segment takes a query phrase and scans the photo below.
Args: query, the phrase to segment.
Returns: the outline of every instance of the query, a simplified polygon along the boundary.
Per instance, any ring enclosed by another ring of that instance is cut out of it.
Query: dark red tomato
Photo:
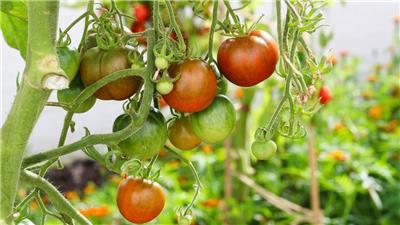
[[[182,150],[189,150],[194,148],[200,144],[201,140],[195,135],[193,131],[188,117],[183,117],[185,118],[178,119],[171,123],[171,124],[168,129],[168,136],[171,143],[176,147]]]
[[[330,101],[331,97],[331,93],[329,88],[327,86],[323,86],[319,91],[319,95],[318,95],[320,99],[320,103],[322,104],[326,104]]]
[[[144,179],[137,179],[130,178],[122,181],[119,185],[117,195],[117,205],[121,214],[122,214],[124,218],[133,223],[140,224],[148,222],[152,220],[158,216],[164,208],[165,202],[165,196],[164,192],[162,188],[157,182]]]
[[[276,43],[268,33],[256,30],[246,36],[240,37],[230,38],[224,41],[221,45],[218,52],[218,66],[222,74],[231,82],[239,86],[247,87],[255,85],[270,77],[273,73],[278,60],[279,54],[278,48]]]
[[[81,62],[80,69],[81,79],[85,86],[89,86],[104,77],[112,73],[121,70],[131,68],[131,63],[128,57],[129,50],[126,48],[118,48],[107,50],[102,50],[97,47],[95,47],[88,50],[84,55]],[[122,78],[109,83],[97,91],[94,95],[98,98],[104,100],[123,100],[128,98],[134,94],[138,89],[141,83],[141,79],[138,77],[130,77]]]
[[[180,78],[174,84],[173,90],[168,94],[162,96],[169,106],[181,112],[186,112],[188,113],[201,111],[209,106],[212,102],[216,94],[217,88],[217,82],[216,77],[210,65],[199,59],[191,59],[178,64],[171,65],[168,70],[170,77],[175,77],[180,73]]]
[[[139,4],[134,4],[133,9],[133,13],[135,17],[137,22],[142,23],[146,22],[147,20],[150,16],[150,9],[148,5],[147,4],[137,3]]]

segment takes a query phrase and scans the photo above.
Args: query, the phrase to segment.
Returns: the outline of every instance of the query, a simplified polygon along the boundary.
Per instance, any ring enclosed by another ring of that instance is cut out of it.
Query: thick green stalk
[[[21,172],[21,182],[28,186],[32,186],[33,187],[38,188],[43,191],[58,211],[72,218],[80,224],[85,225],[91,225],[92,223],[76,210],[73,207],[68,201],[53,185],[43,178],[33,173],[25,170]]]
[[[63,76],[66,74],[60,69],[55,48],[55,40],[57,28],[58,12],[59,3],[56,1],[28,1],[28,48],[25,71],[21,88],[18,92],[7,118],[1,130],[0,147],[0,158],[1,162],[0,181],[0,187],[1,191],[0,198],[1,205],[0,218],[0,224],[10,224],[12,220],[13,206],[18,185],[19,173],[26,145],[33,128],[51,92],[42,88],[42,79],[49,75]]]

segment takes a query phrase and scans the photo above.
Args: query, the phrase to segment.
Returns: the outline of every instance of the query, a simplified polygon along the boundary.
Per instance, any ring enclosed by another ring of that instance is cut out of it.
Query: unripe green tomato
[[[157,69],[163,70],[167,68],[168,68],[169,64],[167,60],[168,59],[166,59],[163,57],[157,57],[155,61],[155,66],[156,64]]]
[[[77,76],[70,84],[68,89],[65,89],[57,91],[57,96],[58,102],[62,103],[69,104],[84,90],[84,86],[81,81],[79,76]],[[75,111],[75,113],[83,113],[87,111],[92,108],[96,101],[96,98],[93,96],[91,96],[83,102]]]
[[[164,95],[170,93],[173,89],[174,86],[172,82],[167,80],[163,80],[159,81],[156,85],[156,89],[160,94]]]
[[[184,216],[178,216],[178,225],[191,225],[192,220],[192,216],[190,215],[186,215]]]
[[[254,141],[252,145],[251,144],[251,149],[254,156],[259,160],[266,160],[273,156],[276,153],[277,147],[274,141],[270,140],[266,141]]]

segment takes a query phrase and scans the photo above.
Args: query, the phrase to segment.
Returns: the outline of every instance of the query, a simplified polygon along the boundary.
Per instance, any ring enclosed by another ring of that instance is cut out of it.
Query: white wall
[[[365,1],[361,2],[352,2],[348,3],[344,6],[338,3],[334,3],[331,8],[326,11],[327,23],[334,32],[334,38],[329,48],[335,53],[345,50],[351,54],[360,56],[364,61],[365,69],[376,60],[372,53],[374,51],[378,51],[379,60],[384,60],[387,56],[382,52],[392,43],[394,32],[394,28],[393,17],[399,14],[399,3],[396,1],[385,2],[381,1]],[[23,73],[24,63],[17,51],[8,47],[1,36],[1,102],[1,120],[3,124],[16,92],[16,87],[15,83],[17,72]],[[96,106],[87,113],[83,115],[76,114],[75,119],[77,125],[75,133],[69,136],[67,142],[77,140],[83,136],[83,126],[89,127],[92,133],[99,133],[110,132],[114,118],[122,112],[121,105],[119,102],[102,101],[97,101]],[[28,154],[52,148],[56,146],[65,113],[62,109],[57,108],[47,107],[43,112],[32,134],[29,144]],[[71,9],[62,7],[60,14],[60,25],[63,29],[75,18],[76,18],[84,11],[81,9]],[[270,1],[266,1],[257,11],[267,14],[271,14],[273,5]],[[70,33],[75,47],[78,43],[82,26],[80,25]],[[55,101],[55,95],[53,94],[50,100]]]

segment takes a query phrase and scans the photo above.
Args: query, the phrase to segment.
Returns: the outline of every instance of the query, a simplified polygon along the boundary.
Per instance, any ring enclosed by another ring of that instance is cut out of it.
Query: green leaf
[[[11,47],[19,50],[22,57],[25,59],[27,46],[28,23],[27,16],[27,7],[25,1],[2,1],[0,7],[0,20],[2,33],[7,44]]]

